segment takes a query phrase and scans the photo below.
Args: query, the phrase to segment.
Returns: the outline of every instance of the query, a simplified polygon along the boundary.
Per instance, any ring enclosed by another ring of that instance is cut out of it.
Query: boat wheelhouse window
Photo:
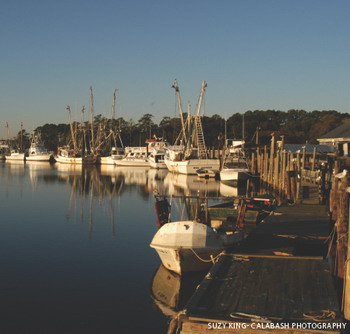
[[[226,168],[235,169],[246,169],[248,168],[246,163],[244,162],[226,162],[225,165]]]

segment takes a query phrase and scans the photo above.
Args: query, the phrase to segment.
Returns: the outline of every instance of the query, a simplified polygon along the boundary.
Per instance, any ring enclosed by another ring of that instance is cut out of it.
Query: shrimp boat
[[[244,235],[242,231],[238,230],[231,233],[221,233],[216,231],[208,225],[194,221],[179,221],[164,224],[156,233],[150,245],[150,246],[156,250],[165,268],[175,272],[180,275],[189,272],[193,272],[207,270],[211,267],[214,262],[216,257],[227,249],[240,242],[244,239]]]
[[[109,132],[108,136],[106,136],[105,140],[101,141],[100,145],[106,142],[112,138],[112,142],[113,148],[112,146],[109,156],[100,156],[100,161],[101,165],[117,165],[117,162],[125,157],[125,151],[121,135],[120,126],[117,130],[115,117],[116,109],[116,95],[117,89],[114,89],[112,104],[112,125]],[[119,140],[119,148],[117,144]]]
[[[6,150],[6,154],[5,159],[9,161],[20,161],[25,162],[25,154],[22,149],[23,149],[23,125],[21,121],[20,141],[21,142],[18,144],[14,144],[10,142],[9,127],[7,122],[6,124],[7,131],[8,137],[8,144]]]
[[[85,154],[83,155],[78,153],[73,149],[72,149],[68,146],[58,147],[58,152],[56,158],[55,156],[56,161],[60,163],[77,164],[85,164],[92,165],[97,163],[97,157],[93,154]]]
[[[197,174],[197,170],[202,169],[218,171],[220,167],[220,163],[219,159],[209,159],[206,147],[202,125],[201,107],[204,93],[207,86],[205,81],[202,82],[201,88],[197,105],[197,111],[195,116],[191,116],[190,107],[188,109],[188,116],[186,122],[183,120],[183,116],[179,88],[177,81],[175,80],[173,87],[174,88],[178,99],[178,103],[180,110],[180,116],[182,127],[182,131],[178,139],[180,141],[185,144],[178,145],[169,148],[166,156],[165,157],[165,162],[168,169],[173,172],[184,174]],[[181,140],[179,139],[181,135]]]

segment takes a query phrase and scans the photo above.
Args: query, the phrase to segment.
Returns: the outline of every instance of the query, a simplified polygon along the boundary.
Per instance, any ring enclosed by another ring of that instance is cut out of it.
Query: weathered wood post
[[[311,169],[313,171],[315,170],[315,166],[316,154],[316,147],[314,147],[313,150],[312,164]]]
[[[273,132],[271,138],[270,155],[269,173],[268,182],[270,187],[271,185],[273,188],[274,180],[274,160],[275,142],[275,137]]]
[[[344,317],[345,319],[350,320],[350,239],[349,235],[350,227],[350,197],[349,195],[350,191],[350,187],[347,187],[347,196],[349,212],[348,211],[347,228],[347,255],[345,267],[344,290],[344,302],[343,300]]]
[[[301,171],[301,162],[300,153],[298,152],[296,156],[296,170],[295,177],[296,187],[295,198],[295,202],[297,202],[298,201],[300,197],[301,185],[302,172]]]

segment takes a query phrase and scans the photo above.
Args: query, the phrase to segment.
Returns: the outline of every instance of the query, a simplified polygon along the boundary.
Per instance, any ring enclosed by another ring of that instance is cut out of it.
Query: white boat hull
[[[10,156],[6,156],[6,160],[13,161],[24,161],[25,159],[25,154],[23,153],[16,153],[12,154]]]
[[[28,155],[30,156],[26,157],[26,161],[51,161],[49,160],[53,157],[49,154],[42,154],[40,155]]]
[[[168,269],[180,274],[188,272],[202,271],[208,269],[212,266],[215,257],[228,248],[239,242],[243,239],[243,232],[231,233],[232,234],[219,233],[215,231],[210,227],[204,224],[193,221],[177,221],[179,222],[167,223],[162,226],[155,235],[150,246],[156,250],[164,266]]]
[[[82,157],[66,157],[59,155],[57,155],[55,159],[56,159],[56,161],[60,163],[75,164],[82,164],[83,162],[83,161]]]
[[[239,169],[222,169],[220,172],[220,180],[223,181],[243,181],[248,179],[249,177],[249,170],[245,169],[237,170]]]
[[[123,158],[125,159],[118,160],[116,161],[116,165],[119,166],[126,166],[143,167],[150,167],[149,161],[146,159],[135,159]]]
[[[167,166],[164,161],[162,161],[156,162],[150,159],[149,160],[149,164],[151,168],[160,169],[167,169]]]
[[[159,247],[154,247],[158,254],[161,260],[164,267],[181,275],[188,272],[192,272],[208,270],[213,264],[211,258],[216,256],[226,249],[224,247],[215,249],[199,248],[192,249],[179,247],[174,249],[173,248]],[[202,260],[198,259],[201,258]]]
[[[166,165],[169,171],[182,174],[191,175],[197,175],[197,170],[201,169],[205,169],[214,171],[218,171],[220,167],[220,161],[217,159],[192,159],[188,160],[178,161],[165,160]]]
[[[103,165],[117,165],[117,161],[121,160],[121,157],[118,157],[109,156],[105,157],[101,157],[100,159],[100,163]]]

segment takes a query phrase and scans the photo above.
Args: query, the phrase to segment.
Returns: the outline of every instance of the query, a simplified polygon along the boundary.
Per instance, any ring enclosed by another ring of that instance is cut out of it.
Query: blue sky
[[[290,109],[350,111],[350,2],[346,0],[182,0],[174,1],[158,0],[1,0],[0,5],[1,76],[0,85],[0,136],[6,137],[5,124],[9,123],[11,136],[18,132],[21,120],[27,132],[44,123],[65,123],[69,121],[64,107],[70,105],[75,119],[80,119],[80,107],[89,104],[89,86],[94,88],[96,114],[109,115],[114,87],[118,89],[117,114],[127,119],[137,120],[145,113],[153,114],[157,123],[165,116],[175,116],[175,96],[171,86],[174,79],[178,80],[184,106],[189,100],[194,110],[202,79],[208,83],[205,101],[205,114],[209,116],[215,114],[228,117],[234,113],[258,109]]]

